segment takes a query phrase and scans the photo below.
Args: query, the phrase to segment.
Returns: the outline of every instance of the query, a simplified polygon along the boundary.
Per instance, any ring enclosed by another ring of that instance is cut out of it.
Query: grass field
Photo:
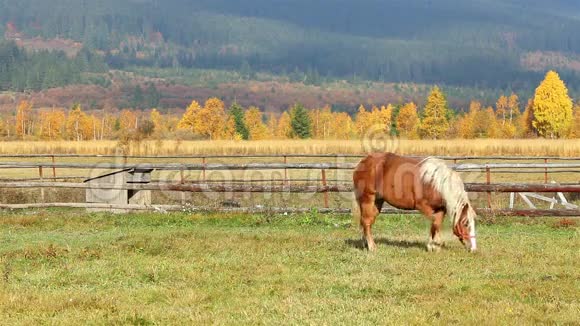
[[[412,140],[384,138],[381,136],[376,139],[370,140],[289,140],[245,141],[145,141],[121,148],[117,141],[86,141],[80,142],[68,141],[40,142],[29,141],[0,142],[0,154],[32,154],[49,153],[72,154],[112,154],[147,155],[192,155],[196,154],[215,155],[235,154],[233,155],[298,153],[303,154],[326,154],[330,153],[351,154],[360,154],[372,151],[388,151],[406,155],[412,154],[423,155],[452,155],[465,156],[469,155],[484,156],[496,155],[517,156],[521,155],[532,156],[551,156],[576,157],[580,156],[580,139],[510,139],[436,140]]]
[[[456,324],[530,324],[534,323],[577,324],[580,320],[580,227],[572,221],[497,218],[480,221],[478,228],[479,253],[466,253],[446,228],[447,248],[436,255],[425,251],[428,221],[420,217],[381,216],[375,229],[378,240],[378,252],[371,254],[361,251],[359,237],[348,216],[309,214],[285,216],[263,215],[168,214],[138,214],[128,215],[88,214],[81,211],[43,210],[4,212],[0,220],[0,269],[1,273],[0,318],[3,324],[162,324]]]

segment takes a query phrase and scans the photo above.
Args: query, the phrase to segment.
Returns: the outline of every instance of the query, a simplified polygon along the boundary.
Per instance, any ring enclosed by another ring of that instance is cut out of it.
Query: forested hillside
[[[580,78],[576,53],[580,53],[580,39],[575,35],[580,28],[580,5],[575,1],[477,0],[471,1],[449,0],[368,0],[363,2],[347,0],[260,0],[245,1],[225,0],[52,0],[0,0],[0,24],[6,37],[15,40],[34,37],[70,39],[81,43],[87,51],[99,53],[110,68],[121,69],[130,66],[181,67],[211,68],[242,71],[247,74],[260,71],[289,76],[296,80],[317,83],[326,78],[404,82],[431,83],[501,89],[529,89],[539,81],[547,68],[558,68],[572,90],[580,88]]]

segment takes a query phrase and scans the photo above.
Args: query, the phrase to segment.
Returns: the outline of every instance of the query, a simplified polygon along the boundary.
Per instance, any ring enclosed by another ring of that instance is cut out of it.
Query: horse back
[[[353,176],[356,197],[371,196],[382,199],[395,207],[403,209],[416,209],[419,201],[425,202],[434,207],[439,207],[443,205],[441,196],[431,185],[427,185],[422,182],[420,174],[420,165],[421,159],[402,156],[391,153],[377,153],[369,155],[362,160],[357,167]]]

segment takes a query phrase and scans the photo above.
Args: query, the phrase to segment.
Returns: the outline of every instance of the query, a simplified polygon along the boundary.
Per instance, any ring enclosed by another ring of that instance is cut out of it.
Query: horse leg
[[[442,224],[445,214],[444,210],[439,210],[434,213],[430,233],[430,237],[428,245],[428,250],[438,252],[440,251],[443,244],[440,233]]]
[[[429,241],[427,247],[428,251],[437,251],[441,248],[436,248],[434,245],[434,234],[438,235],[442,220],[442,216],[440,221],[437,224],[437,216],[435,216],[435,211],[432,206],[428,204],[427,200],[419,200],[416,204],[416,208],[421,212],[427,217],[432,220],[431,233]]]
[[[369,251],[376,251],[376,245],[372,236],[371,232],[371,228],[374,223],[379,211],[378,211],[374,201],[374,194],[371,198],[364,198],[361,204],[361,226],[362,230],[363,242],[365,244]]]

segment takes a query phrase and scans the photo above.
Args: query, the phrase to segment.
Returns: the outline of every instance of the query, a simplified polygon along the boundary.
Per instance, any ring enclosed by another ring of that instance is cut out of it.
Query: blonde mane
[[[443,160],[431,157],[428,157],[419,163],[420,167],[420,178],[423,183],[432,185],[441,195],[444,199],[448,216],[452,219],[453,225],[456,225],[460,220],[462,210],[466,204],[468,207],[468,219],[471,224],[474,214],[468,196],[464,189],[464,185],[459,175],[446,164]]]

